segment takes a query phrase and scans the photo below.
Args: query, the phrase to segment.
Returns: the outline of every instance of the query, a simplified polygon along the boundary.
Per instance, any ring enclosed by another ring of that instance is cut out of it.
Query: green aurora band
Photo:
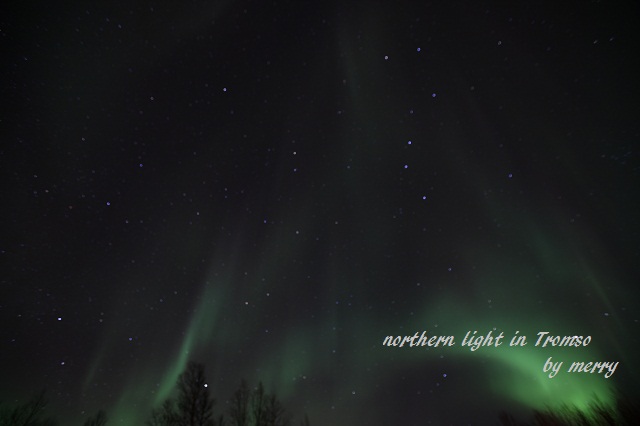
[[[250,348],[238,337],[258,334],[236,318],[238,328],[231,332],[228,327],[221,327],[220,311],[225,299],[219,286],[205,285],[182,342],[172,357],[166,352],[159,356],[158,362],[170,363],[158,386],[158,363],[152,363],[137,371],[123,391],[118,404],[112,410],[113,418],[136,423],[145,419],[145,413],[171,395],[178,376],[192,357],[219,351],[218,360],[233,358],[233,354],[225,353],[226,348],[244,348],[262,353],[255,360],[255,368],[237,366],[249,380],[262,380],[268,388],[274,389],[285,403],[295,397],[305,385],[305,381],[328,380],[331,385],[325,401],[315,401],[306,408],[311,412],[330,405],[348,404],[348,395],[366,395],[369,389],[374,390],[387,370],[389,381],[396,375],[423,369],[443,357],[455,363],[473,367],[485,387],[503,399],[536,409],[573,405],[585,410],[594,397],[610,405],[614,380],[625,368],[624,360],[608,358],[609,352],[601,350],[616,341],[616,336],[624,335],[623,327],[611,318],[605,318],[612,328],[611,335],[596,323],[585,323],[583,316],[565,314],[563,307],[554,302],[554,298],[564,299],[560,292],[573,293],[589,300],[587,292],[599,297],[592,302],[607,308],[611,304],[596,273],[575,260],[580,257],[580,253],[559,249],[562,245],[560,237],[543,239],[540,233],[531,236],[530,262],[537,264],[499,263],[498,254],[484,253],[477,264],[491,266],[491,271],[478,271],[481,276],[469,289],[476,289],[462,298],[455,288],[456,277],[449,278],[451,290],[442,290],[437,298],[423,296],[428,286],[417,286],[413,304],[402,307],[408,314],[402,319],[377,318],[366,311],[353,315],[336,308],[321,324],[301,321],[280,334],[275,344],[263,345],[253,338]],[[411,334],[422,329],[431,334],[456,336],[456,346],[441,348],[388,348],[381,346],[384,336]],[[593,339],[587,348],[533,348],[537,331],[548,331],[553,335],[591,334]],[[572,361],[622,361],[612,379],[603,379],[603,375],[565,372]],[[473,352],[459,344],[468,330],[484,334],[488,331],[505,332],[504,344],[500,347],[482,347]],[[330,378],[335,368],[342,365],[367,366],[381,373],[365,375],[362,368],[353,368],[351,375]],[[549,379],[541,368],[548,357],[565,363],[556,377]],[[508,343],[516,330],[529,339],[527,347],[509,347]],[[216,377],[227,366],[219,362],[208,366],[211,377]],[[149,389],[155,389],[155,396],[150,404]],[[208,282],[221,281],[220,277],[210,277]],[[222,281],[231,282],[239,277],[227,277]],[[215,395],[223,401],[228,395]],[[336,270],[335,282],[341,283]],[[522,272],[536,270],[536,275]],[[545,293],[554,288],[554,294]],[[352,383],[359,383],[357,390]]]
[[[285,405],[295,400],[298,412],[322,413],[333,407],[338,412],[380,391],[381,383],[392,383],[417,371],[440,370],[444,358],[451,370],[445,380],[455,380],[455,364],[475,371],[471,391],[535,410],[569,404],[585,410],[595,397],[610,406],[617,376],[633,374],[625,368],[633,362],[620,344],[630,332],[617,316],[612,291],[619,299],[630,278],[615,275],[616,265],[588,226],[577,224],[572,232],[558,225],[557,219],[570,216],[558,206],[528,217],[524,212],[533,210],[535,200],[523,201],[520,207],[503,202],[498,191],[474,199],[486,214],[486,227],[502,237],[479,243],[477,238],[454,237],[459,254],[452,272],[416,272],[409,291],[393,309],[370,290],[372,255],[394,246],[393,231],[380,226],[381,221],[371,217],[372,193],[383,192],[383,201],[393,200],[394,188],[376,186],[378,158],[390,157],[380,131],[370,124],[393,120],[365,88],[386,85],[386,81],[373,81],[367,72],[385,52],[380,48],[359,53],[346,26],[341,27],[336,38],[348,89],[346,109],[354,111],[355,125],[345,129],[342,157],[352,159],[350,170],[328,170],[325,181],[340,187],[336,199],[353,200],[360,207],[345,213],[344,221],[357,221],[363,229],[377,230],[360,236],[361,247],[353,251],[349,266],[328,258],[316,261],[323,271],[316,300],[296,300],[286,279],[288,260],[311,250],[305,242],[293,238],[297,230],[322,233],[327,240],[340,244],[339,231],[319,230],[313,195],[301,195],[291,209],[278,212],[282,219],[278,234],[265,237],[250,275],[243,274],[242,247],[249,246],[249,237],[239,237],[225,276],[212,266],[179,345],[156,349],[153,362],[136,367],[118,402],[109,416],[130,425],[142,422],[152,408],[171,396],[177,379],[191,358],[206,364],[210,378],[220,377],[232,367],[238,381],[225,385],[232,390],[243,376],[253,383],[261,379],[267,388],[275,390]],[[451,168],[466,177],[471,188],[492,188],[487,171],[464,159],[469,148],[455,143],[468,137],[457,130],[434,130],[433,144],[447,142],[451,148]],[[408,335],[425,330],[430,334],[455,336],[457,345],[449,348],[388,348],[381,345],[386,335]],[[538,331],[547,331],[554,335],[592,335],[591,345],[580,348],[533,348]],[[499,348],[483,347],[474,352],[459,345],[467,330],[504,332],[504,344]],[[616,374],[607,380],[598,374],[566,373],[572,361],[621,361]],[[282,326],[269,330],[270,336],[242,317],[247,311],[260,319],[274,299],[283,305]],[[319,317],[287,317],[286,303],[328,306]],[[541,370],[548,357],[564,363],[561,371],[553,379]],[[301,401],[306,389],[321,385],[325,391],[321,400]],[[509,347],[508,342],[517,330],[529,339],[526,347]],[[469,105],[467,113],[478,123],[487,123],[480,106]],[[357,421],[375,420],[375,413],[364,403]],[[384,35],[375,27],[368,32],[378,38],[368,46],[383,46]],[[440,114],[451,122],[460,116],[447,105]],[[420,248],[425,257],[437,250],[426,240]],[[420,131],[416,124],[406,123],[401,134]],[[255,354],[242,362],[234,359],[238,351]],[[91,381],[102,356],[97,356],[86,383]],[[375,264],[383,279],[394,274]],[[350,296],[355,294],[353,310],[344,307]],[[360,124],[363,133],[356,138],[350,132]],[[212,256],[211,265],[218,265],[225,255]],[[214,392],[214,396],[223,402],[229,395]],[[344,418],[342,425],[355,424],[355,418]],[[539,136],[543,140],[553,140],[551,134]],[[366,149],[362,145],[363,135],[368,136]],[[377,20],[364,20],[369,27]],[[544,222],[539,217],[555,218]],[[324,70],[314,77],[320,79]]]

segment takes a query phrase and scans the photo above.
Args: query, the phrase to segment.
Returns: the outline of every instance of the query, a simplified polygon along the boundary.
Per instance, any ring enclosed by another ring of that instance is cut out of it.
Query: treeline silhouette
[[[206,378],[204,364],[190,362],[178,379],[176,397],[168,399],[159,408],[153,409],[146,423],[147,426],[292,426],[292,417],[286,410],[275,394],[266,392],[261,381],[254,389],[250,389],[246,381],[241,379],[239,388],[233,393],[227,413],[214,418],[215,399],[211,395]],[[46,404],[45,391],[41,392],[24,404],[11,408],[0,403],[0,426],[58,426],[58,422],[54,417],[44,417]],[[82,426],[103,426],[107,424],[107,414],[101,410],[84,422]],[[300,426],[310,426],[309,418],[305,415],[304,419],[300,422]]]
[[[25,403],[12,408],[3,406],[0,402],[0,426],[58,426],[58,421],[52,417],[44,417],[44,411],[47,405],[47,401],[44,390],[34,396],[32,399]],[[101,409],[96,415],[89,418],[83,423],[83,426],[105,426],[107,421],[106,413]]]
[[[637,400],[621,394],[615,394],[615,403],[612,405],[605,405],[596,396],[586,410],[581,410],[574,406],[565,405],[559,408],[552,410],[534,410],[533,415],[533,422],[523,422],[518,420],[512,415],[506,412],[502,412],[498,418],[503,426],[631,426],[640,425],[640,408],[637,403]]]
[[[211,396],[205,375],[205,369],[202,364],[190,362],[184,372],[178,377],[176,397],[168,399],[159,407],[152,410],[146,422],[146,426],[292,426],[292,418],[274,393],[266,393],[261,382],[251,390],[246,381],[241,379],[239,387],[232,395],[226,412],[214,418],[215,399]],[[586,411],[566,405],[558,409],[533,412],[533,422],[520,421],[506,411],[499,414],[499,421],[504,426],[625,426],[640,425],[640,409],[636,395],[632,398],[616,393],[614,405],[606,405],[595,397]],[[44,417],[47,401],[43,390],[29,401],[13,408],[7,407],[0,403],[0,426],[58,426],[58,421],[52,417]],[[101,410],[84,422],[82,426],[105,426],[107,422],[107,414]],[[307,415],[299,422],[300,426],[311,426]]]
[[[4,406],[0,403],[0,426],[15,426],[19,425],[30,426],[55,426],[58,424],[56,420],[50,417],[42,418],[44,410],[47,404],[45,396],[45,391],[43,390],[26,403],[12,408]]]
[[[227,415],[222,414],[215,418],[214,413],[215,400],[211,397],[204,371],[204,365],[190,361],[185,371],[180,376],[177,383],[178,394],[176,398],[166,400],[161,407],[153,410],[150,419],[146,422],[147,426],[291,426],[292,418],[274,393],[266,393],[261,382],[252,391],[243,378],[238,389],[233,393]],[[302,426],[309,426],[309,421],[307,415],[301,423]]]

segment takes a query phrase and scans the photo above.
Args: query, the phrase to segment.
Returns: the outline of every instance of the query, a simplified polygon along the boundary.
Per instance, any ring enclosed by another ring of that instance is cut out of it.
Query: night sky
[[[191,359],[205,364],[219,415],[242,378],[276,393],[297,422],[307,413],[313,425],[495,424],[501,409],[522,414],[560,402],[584,407],[594,395],[609,404],[613,389],[638,395],[640,335],[640,83],[640,10],[637,2],[217,1],[171,2],[8,2],[0,13],[1,77],[0,400],[11,406],[47,388],[48,413],[66,424],[79,424],[99,409],[106,409],[110,425],[142,425],[152,408],[171,396],[177,378]],[[385,347],[383,338],[423,333],[456,337],[455,347]],[[555,335],[591,335],[592,343],[580,348],[534,348],[539,330]],[[505,345],[472,350],[460,345],[466,331],[505,333]],[[565,371],[572,361],[619,361],[612,377]],[[566,364],[554,379],[541,369],[549,356]],[[507,347],[516,331],[530,339],[527,347]]]

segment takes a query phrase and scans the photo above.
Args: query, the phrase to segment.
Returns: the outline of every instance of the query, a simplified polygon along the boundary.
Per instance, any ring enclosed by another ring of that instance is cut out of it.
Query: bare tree
[[[39,419],[48,402],[45,397],[45,391],[43,390],[35,396],[28,402],[12,409],[10,408],[5,408],[0,411],[0,426],[54,426],[58,423],[52,418]]]
[[[150,418],[146,421],[147,426],[222,426],[226,424],[230,426],[291,426],[292,422],[291,417],[275,394],[269,394],[265,392],[263,384],[259,381],[258,386],[251,391],[245,380],[241,380],[240,386],[234,393],[230,401],[227,420],[221,415],[214,421],[213,414],[214,401],[210,396],[202,364],[190,362],[184,373],[180,375],[177,383],[178,391],[176,399],[169,399],[159,408],[153,410]],[[309,426],[309,419],[305,416],[302,426]]]
[[[175,410],[173,400],[167,399],[160,408],[154,409],[151,414],[151,418],[146,422],[147,426],[178,426],[179,422],[178,416]]]
[[[213,426],[213,411],[214,401],[210,396],[208,386],[204,372],[204,365],[190,361],[186,370],[178,379],[178,396],[177,401],[179,424],[181,426]]]
[[[262,382],[260,382],[253,392],[250,399],[251,406],[249,410],[251,423],[246,423],[255,426],[290,426],[290,417],[280,402],[274,394],[269,394],[265,393]]]
[[[103,410],[99,410],[95,416],[90,418],[85,421],[84,426],[102,426],[106,425],[107,421],[107,419],[106,412]]]
[[[242,378],[239,388],[234,393],[231,400],[231,405],[229,411],[231,426],[249,426],[249,399],[251,394],[246,381]]]
[[[266,399],[265,412],[265,422],[266,426],[289,426],[291,422],[291,419],[281,403],[277,398],[275,394],[269,394]]]
[[[251,404],[250,411],[252,422],[252,426],[266,426],[266,402],[267,396],[264,391],[264,388],[262,382],[259,382],[258,386],[254,390],[251,396]]]

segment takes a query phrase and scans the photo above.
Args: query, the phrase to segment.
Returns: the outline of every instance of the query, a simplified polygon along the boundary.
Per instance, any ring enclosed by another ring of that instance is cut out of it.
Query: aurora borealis
[[[275,392],[297,423],[307,413],[312,425],[401,425],[496,424],[501,409],[526,417],[532,410],[569,403],[584,409],[594,396],[609,405],[613,390],[639,395],[640,303],[639,138],[640,9],[637,4],[452,2],[270,2],[221,0],[180,2],[36,3],[11,2],[0,15],[2,53],[2,232],[0,240],[0,407],[23,401],[43,388],[48,394],[47,412],[65,424],[79,424],[99,409],[106,410],[110,425],[139,425],[174,391],[176,380],[190,360],[205,364],[217,415],[227,411],[229,397],[243,379]],[[386,337],[421,334],[456,337],[452,347],[384,347]],[[534,347],[539,331],[555,336],[592,336],[589,345],[580,347]],[[460,345],[467,331],[479,335],[504,333],[503,346],[474,349]],[[566,372],[572,362],[620,362],[613,375]],[[564,364],[553,379],[542,369],[549,357]],[[508,346],[515,333],[527,336],[527,347]]]

